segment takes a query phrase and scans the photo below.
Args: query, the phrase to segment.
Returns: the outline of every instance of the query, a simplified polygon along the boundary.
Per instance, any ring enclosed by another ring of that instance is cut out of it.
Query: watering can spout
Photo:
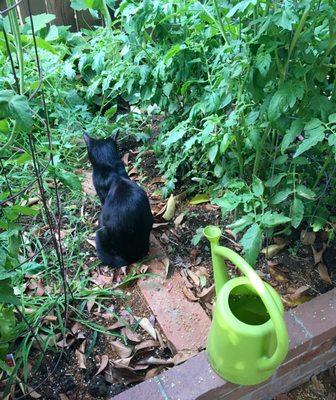
[[[226,265],[225,265],[223,257],[217,254],[216,250],[219,246],[219,240],[222,233],[220,228],[214,225],[210,225],[205,227],[203,231],[204,236],[209,240],[211,249],[211,254],[213,267],[216,296],[218,296],[221,289],[224,285],[229,279]]]
[[[221,236],[221,230],[219,227],[211,225],[210,225],[205,228],[204,228],[203,232],[204,236],[208,239],[211,244],[219,244],[219,240]]]

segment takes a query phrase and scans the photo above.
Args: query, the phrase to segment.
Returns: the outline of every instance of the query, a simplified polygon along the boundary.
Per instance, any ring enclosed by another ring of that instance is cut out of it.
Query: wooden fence
[[[80,11],[74,11],[70,6],[70,0],[30,0],[30,4],[32,15],[35,15],[43,13],[55,14],[56,18],[52,23],[56,25],[62,25],[71,26],[72,31],[80,30],[82,28],[90,28],[93,26],[102,25],[102,20],[93,17],[88,10]],[[18,5],[18,9],[21,23],[24,23],[25,19],[29,16],[28,0],[24,0]],[[6,0],[0,0],[0,10],[3,10],[7,8],[6,4]]]

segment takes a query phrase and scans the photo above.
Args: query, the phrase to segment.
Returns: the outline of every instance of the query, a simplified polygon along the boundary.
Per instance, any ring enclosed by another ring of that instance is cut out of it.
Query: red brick
[[[220,378],[212,369],[208,363],[206,353],[203,352],[198,355],[190,359],[185,363],[168,370],[163,374],[159,375],[159,378],[168,396],[169,400],[196,400],[220,399],[224,395],[226,400],[227,394],[239,387]]]
[[[156,380],[151,379],[123,392],[116,396],[111,397],[107,400],[165,400],[169,400],[164,392],[164,389],[158,384]]]
[[[336,336],[336,288],[326,293],[315,298],[292,311],[294,317],[298,319],[307,329],[313,337],[312,346],[314,346]]]
[[[201,306],[198,302],[190,302],[184,295],[182,289],[185,285],[181,276],[178,272],[174,273],[173,277],[169,279],[165,279],[165,265],[156,254],[161,254],[161,260],[163,251],[157,241],[153,241],[154,245],[151,250],[151,257],[156,256],[149,264],[150,271],[160,275],[157,277],[151,277],[144,279],[138,281],[138,286],[157,320],[168,341],[173,352],[185,350],[200,350],[205,348],[206,339],[211,322],[209,318]]]
[[[291,311],[285,313],[285,319],[288,332],[289,340],[289,351],[286,359],[287,361],[295,357],[305,351],[310,347],[312,335],[310,333],[292,313]]]
[[[283,364],[279,368],[276,376],[279,377],[286,374],[286,373],[299,367],[299,366],[307,364],[309,362],[314,359],[321,354],[326,352],[331,348],[333,344],[332,340],[329,341],[322,344],[321,344],[313,349],[306,352]]]

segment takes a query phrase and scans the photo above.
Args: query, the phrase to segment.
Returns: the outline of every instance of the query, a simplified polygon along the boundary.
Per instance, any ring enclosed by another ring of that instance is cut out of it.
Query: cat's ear
[[[111,136],[111,140],[115,142],[118,140],[118,136],[119,136],[120,131],[119,129],[116,133]]]
[[[88,143],[89,145],[91,139],[89,135],[87,134],[89,133],[84,132],[83,136],[84,140],[88,146]]]

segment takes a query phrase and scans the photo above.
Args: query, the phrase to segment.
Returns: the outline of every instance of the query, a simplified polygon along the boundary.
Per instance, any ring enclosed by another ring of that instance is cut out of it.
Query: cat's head
[[[91,137],[86,133],[84,133],[83,137],[87,147],[89,160],[93,166],[106,166],[106,167],[114,165],[114,163],[120,160],[118,153],[117,145],[117,141],[118,133],[111,136],[111,137],[104,139],[96,139]]]

